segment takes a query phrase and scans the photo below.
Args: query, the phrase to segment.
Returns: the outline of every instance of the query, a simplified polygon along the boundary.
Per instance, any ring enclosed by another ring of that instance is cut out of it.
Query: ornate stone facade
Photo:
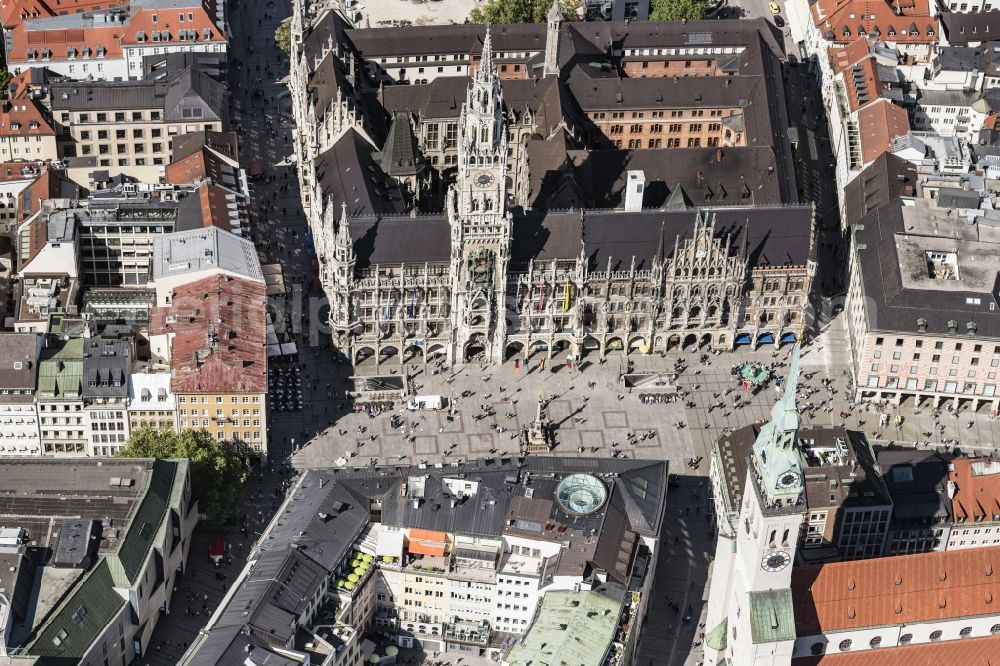
[[[364,118],[354,112],[328,111],[317,120],[316,83],[324,57],[309,61],[308,48],[296,52],[292,81],[302,136],[297,149],[307,212],[316,242],[320,281],[330,301],[330,324],[336,345],[356,364],[484,361],[490,364],[543,352],[549,356],[654,352],[685,348],[729,348],[742,343],[788,342],[801,338],[808,324],[809,295],[815,262],[813,209],[800,205],[696,207],[679,186],[664,206],[653,209],[627,205],[625,209],[525,211],[511,189],[511,173],[526,166],[509,164],[520,129],[511,126],[489,30],[484,30],[481,54],[465,88],[455,140],[454,176],[448,178],[441,213],[417,213],[406,197],[397,197],[398,181],[389,176],[383,155],[394,147],[377,148]],[[546,68],[557,68],[558,50],[546,49]],[[553,14],[546,32],[556,40],[561,21]],[[559,84],[555,74],[536,83],[539,87]],[[400,110],[396,106],[384,112],[400,123]],[[426,145],[418,113],[415,134]],[[346,71],[343,53],[338,53],[337,71]],[[332,112],[337,120],[334,132],[325,117]],[[348,96],[326,94],[343,105]]]

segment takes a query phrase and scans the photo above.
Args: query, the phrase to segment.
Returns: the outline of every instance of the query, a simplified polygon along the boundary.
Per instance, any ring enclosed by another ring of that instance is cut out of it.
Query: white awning
[[[401,558],[403,549],[404,534],[401,532],[383,529],[379,532],[376,550],[376,555],[383,556],[392,556],[397,558]]]

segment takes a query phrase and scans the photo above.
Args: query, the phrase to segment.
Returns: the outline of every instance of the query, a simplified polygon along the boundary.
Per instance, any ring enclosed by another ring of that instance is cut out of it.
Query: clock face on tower
[[[761,562],[761,567],[764,571],[771,572],[777,572],[782,570],[791,562],[791,557],[786,551],[774,551],[765,555]]]
[[[781,488],[790,488],[795,486],[798,480],[798,476],[794,473],[790,472],[787,472],[777,479],[777,485]]]
[[[483,187],[487,187],[493,184],[494,178],[491,174],[487,173],[480,173],[476,178],[475,182],[478,186]]]

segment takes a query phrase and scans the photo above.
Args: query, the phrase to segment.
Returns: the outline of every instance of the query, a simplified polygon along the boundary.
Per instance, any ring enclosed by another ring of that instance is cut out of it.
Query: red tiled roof
[[[55,136],[55,131],[51,124],[44,114],[40,105],[33,100],[22,99],[11,102],[4,102],[0,107],[0,136]]]
[[[199,150],[166,166],[164,175],[166,183],[175,184],[187,184],[199,179],[213,177],[211,170],[213,166],[212,161],[214,156],[204,147]]]
[[[831,47],[828,52],[831,64],[835,73],[841,73],[846,69],[871,55],[870,44],[867,39],[863,38],[858,38],[844,46],[840,47]]]
[[[19,25],[25,19],[47,18],[62,14],[74,14],[86,11],[93,11],[115,7],[128,5],[127,0],[54,0],[50,3],[43,0],[4,0],[0,5],[0,21],[5,28],[11,29]]]
[[[97,55],[98,46],[105,49],[104,59],[121,58],[122,54],[120,38],[125,26],[121,25],[98,26],[78,29],[36,30],[26,31],[23,24],[14,29],[12,47],[8,55],[8,62],[27,62],[34,66],[44,66],[47,62],[62,61],[101,62]],[[49,59],[43,59],[43,48],[51,51]],[[69,57],[69,48],[76,48],[75,59]],[[29,51],[34,51],[36,55],[32,61],[28,57]],[[84,48],[90,48],[89,56],[84,56]]]
[[[954,551],[947,551],[798,567],[792,573],[792,586],[797,632],[800,636],[883,625],[896,625],[984,615],[1000,615],[1000,608],[993,603],[995,598],[1000,604],[1000,546]]]
[[[265,393],[266,386],[265,287],[263,283],[224,275],[216,275],[177,287],[173,292],[171,305],[154,309],[150,324],[151,334],[173,334],[171,349],[172,390],[176,393]]]
[[[954,489],[952,500],[953,510],[956,521],[964,520],[964,522],[973,524],[981,520],[994,521],[1000,513],[1000,460],[989,458],[962,458],[954,459],[950,466],[949,477],[949,487]]]
[[[848,96],[850,111],[854,111],[878,98],[880,93],[881,85],[873,58],[869,57],[862,60],[854,65],[844,72],[845,88]]]
[[[858,111],[858,124],[861,134],[862,159],[866,164],[878,158],[881,154],[890,150],[893,141],[896,137],[904,135],[910,131],[906,110],[884,98],[880,98],[866,105]]]
[[[19,99],[23,97],[29,97],[32,90],[39,80],[47,84],[48,79],[56,75],[56,73],[44,67],[27,68],[19,74],[12,76],[8,84],[8,95],[10,99]],[[32,82],[32,69],[35,69],[35,83]]]
[[[998,666],[1000,662],[1000,636],[987,636],[976,638],[940,642],[924,643],[903,647],[843,653],[833,653],[818,657],[800,658],[793,660],[793,666],[939,666],[945,664],[952,664],[964,666]]]
[[[206,226],[214,226],[229,232],[234,232],[230,217],[229,204],[226,191],[220,187],[206,181],[198,188],[197,193],[201,205],[202,217]]]
[[[876,0],[818,0],[811,7],[814,23],[823,35],[831,34],[834,42],[847,44],[860,35],[895,43],[937,43],[938,22],[931,14],[930,0],[895,0],[891,2]]]
[[[195,43],[213,42],[227,42],[226,38],[215,23],[213,18],[199,2],[193,1],[189,7],[173,7],[169,9],[138,9],[132,14],[122,39],[123,46],[152,45],[152,35],[154,31],[169,32],[170,38],[167,43],[175,44],[181,43],[178,30],[196,30]],[[137,36],[139,32],[144,32],[146,36],[145,42],[139,42]],[[206,28],[211,32],[208,40],[204,38]],[[182,14],[185,21],[178,20]],[[156,23],[152,20],[156,15]],[[188,43],[192,40],[184,40]]]

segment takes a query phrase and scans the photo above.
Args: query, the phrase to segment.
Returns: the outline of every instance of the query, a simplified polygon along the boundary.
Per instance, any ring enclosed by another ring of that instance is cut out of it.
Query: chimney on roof
[[[627,173],[627,178],[625,200],[625,212],[637,212],[642,210],[645,181],[643,170],[629,170]]]

